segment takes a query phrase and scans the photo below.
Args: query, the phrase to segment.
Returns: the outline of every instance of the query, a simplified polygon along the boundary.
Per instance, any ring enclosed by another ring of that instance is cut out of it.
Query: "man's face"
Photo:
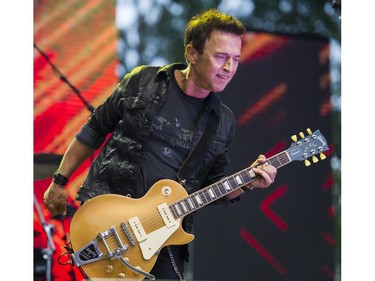
[[[194,81],[196,85],[203,90],[206,90],[216,92],[221,92],[231,80],[236,72],[240,58],[241,48],[241,37],[234,34],[218,31],[212,31],[210,38],[206,41],[202,55],[195,51],[192,61],[190,59],[191,68],[194,73]]]

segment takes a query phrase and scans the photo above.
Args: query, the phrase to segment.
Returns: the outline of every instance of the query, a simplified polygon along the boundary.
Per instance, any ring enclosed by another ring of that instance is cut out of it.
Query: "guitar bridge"
[[[80,266],[95,262],[104,259],[109,259],[114,260],[112,259],[118,258],[127,250],[129,246],[123,244],[114,226],[111,226],[108,230],[104,232],[100,232],[95,239],[86,244],[73,254],[71,256],[72,261],[78,266]],[[110,237],[114,237],[117,243],[118,248],[117,246],[112,252],[105,240]],[[107,253],[103,253],[98,246],[100,242],[106,247]]]

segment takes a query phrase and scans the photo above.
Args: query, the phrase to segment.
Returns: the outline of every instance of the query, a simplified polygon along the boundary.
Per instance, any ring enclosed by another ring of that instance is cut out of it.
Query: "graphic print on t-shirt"
[[[174,120],[168,120],[162,116],[157,116],[154,120],[151,130],[151,137],[152,141],[155,141],[155,137],[159,141],[155,142],[161,144],[160,148],[161,156],[170,159],[176,160],[176,155],[175,157],[174,151],[185,151],[182,154],[188,153],[190,149],[192,141],[193,135],[193,130],[184,128],[181,124],[180,120],[176,117],[174,117]]]

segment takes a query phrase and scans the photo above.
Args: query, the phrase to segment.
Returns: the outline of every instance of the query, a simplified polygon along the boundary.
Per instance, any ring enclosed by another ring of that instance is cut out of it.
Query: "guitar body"
[[[133,266],[146,272],[150,272],[156,261],[158,251],[163,247],[169,245],[183,245],[192,241],[194,236],[185,232],[181,226],[182,218],[176,219],[167,213],[165,206],[187,196],[187,192],[181,185],[174,181],[165,179],[154,184],[144,197],[138,199],[134,199],[119,195],[110,194],[102,195],[92,198],[78,209],[71,222],[71,239],[72,247],[75,252],[72,259],[77,266],[81,266],[84,271],[91,279],[102,278],[120,278],[136,280],[143,280],[145,276],[136,272],[124,264],[123,259]]]

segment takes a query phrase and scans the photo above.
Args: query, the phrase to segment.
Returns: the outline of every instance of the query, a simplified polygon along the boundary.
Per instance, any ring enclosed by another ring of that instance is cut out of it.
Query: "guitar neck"
[[[176,219],[187,215],[223,197],[237,189],[246,185],[256,180],[258,176],[252,171],[252,167],[248,167],[232,175],[222,179],[219,181],[193,193],[186,197],[169,205],[172,212]],[[287,150],[285,150],[267,159],[266,161],[277,169],[291,162],[292,161],[288,154]]]

